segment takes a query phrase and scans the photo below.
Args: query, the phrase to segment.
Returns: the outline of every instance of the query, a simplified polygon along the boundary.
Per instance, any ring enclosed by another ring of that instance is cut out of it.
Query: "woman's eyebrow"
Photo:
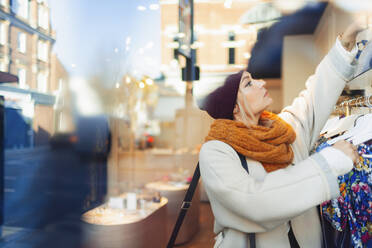
[[[250,79],[251,79],[251,76],[247,75],[248,76],[243,77],[241,81],[242,84],[245,80]]]

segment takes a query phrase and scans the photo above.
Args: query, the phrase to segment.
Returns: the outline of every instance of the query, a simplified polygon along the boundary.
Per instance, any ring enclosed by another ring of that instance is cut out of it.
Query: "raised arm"
[[[314,75],[310,76],[306,83],[306,89],[300,93],[298,97],[294,99],[293,104],[284,108],[280,116],[289,123],[296,128],[297,134],[302,134],[308,150],[313,146],[322,128],[325,124],[345,86],[346,82],[350,80],[354,73],[355,67],[352,63],[357,51],[355,44],[355,39],[357,34],[362,28],[359,20],[349,26],[343,34],[338,37],[333,47],[317,67]]]
[[[337,197],[339,193],[337,181],[337,177],[345,171],[334,172],[322,154],[316,154],[292,166],[269,173],[260,179],[256,178],[259,173],[256,169],[260,167],[253,161],[248,161],[249,175],[243,168],[236,152],[228,145],[219,141],[209,141],[203,145],[199,155],[200,161],[200,172],[215,215],[216,221],[220,224],[246,232],[264,232],[284,223],[290,219],[323,202]],[[352,162],[349,158],[348,164],[352,167]],[[348,159],[341,154],[340,158]],[[335,175],[332,173],[340,173]]]

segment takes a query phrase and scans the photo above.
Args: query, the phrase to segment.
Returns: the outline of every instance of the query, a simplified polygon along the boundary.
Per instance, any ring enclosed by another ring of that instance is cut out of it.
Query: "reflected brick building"
[[[49,136],[53,133],[55,128],[54,119],[54,112],[53,108],[58,91],[67,83],[68,75],[56,55],[52,54],[52,48],[55,41],[55,35],[50,23],[50,10],[45,0],[0,0],[0,71],[7,72],[18,76],[18,83],[6,84],[0,85],[0,94],[5,96],[6,114],[6,121],[5,126],[8,137],[6,135],[6,148],[12,148],[29,147],[46,144]],[[17,131],[10,127],[11,123],[15,123],[19,126]]]

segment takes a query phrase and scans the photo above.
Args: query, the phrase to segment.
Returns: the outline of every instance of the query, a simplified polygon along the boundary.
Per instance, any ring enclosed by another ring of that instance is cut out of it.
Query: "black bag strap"
[[[290,243],[290,247],[293,248],[298,248],[300,247],[295,237],[290,220],[289,223],[290,229],[288,233],[288,238]],[[248,233],[250,245],[250,248],[255,248],[256,246],[255,237],[255,233]],[[241,161],[241,163],[243,167],[247,172],[249,174],[248,168],[245,156],[237,152]]]
[[[181,206],[180,212],[167,245],[167,248],[173,248],[174,245],[179,231],[184,219],[188,209],[190,208],[193,196],[198,183],[200,176],[200,174],[199,161],[193,175],[192,180],[188,189],[185,196]],[[241,161],[241,163],[244,169],[249,173],[247,163],[244,155],[237,153],[238,154]],[[249,236],[250,242],[250,246],[251,248],[255,248],[255,234],[250,232]]]
[[[288,236],[290,244],[290,247],[293,248],[300,248],[300,247],[297,241],[293,231],[291,221],[289,221],[290,231],[289,229]]]
[[[190,208],[193,196],[199,180],[200,176],[199,161],[193,175],[192,180],[182,203],[180,212],[176,222],[170,238],[168,243],[167,248],[173,248],[175,242],[180,228],[181,226],[187,211]]]
[[[240,159],[241,163],[243,167],[247,172],[249,175],[249,172],[246,159],[245,156],[237,152],[238,155]]]
[[[241,161],[241,163],[243,167],[247,172],[249,175],[249,172],[247,162],[245,156],[237,152],[237,154],[238,154]],[[254,248],[256,247],[255,234],[256,233],[248,233],[249,241],[250,244],[250,248]]]

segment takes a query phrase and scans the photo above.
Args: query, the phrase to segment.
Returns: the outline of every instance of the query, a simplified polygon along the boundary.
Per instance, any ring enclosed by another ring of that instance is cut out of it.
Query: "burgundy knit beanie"
[[[229,75],[226,79],[223,85],[218,88],[209,94],[205,99],[203,103],[200,107],[201,109],[206,111],[212,118],[217,119],[229,119],[233,120],[233,111],[236,103],[237,95],[243,71],[239,72],[231,75]]]

